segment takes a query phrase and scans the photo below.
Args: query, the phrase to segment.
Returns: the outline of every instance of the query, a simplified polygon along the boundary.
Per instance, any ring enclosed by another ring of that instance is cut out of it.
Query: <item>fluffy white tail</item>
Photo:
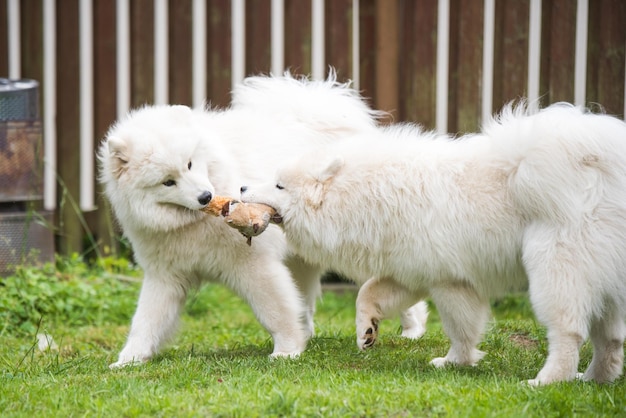
[[[337,83],[335,71],[331,71],[327,80],[313,81],[305,77],[295,78],[288,71],[282,76],[258,76],[248,77],[233,90],[232,108],[246,108],[280,121],[295,121],[306,124],[312,129],[334,135],[347,135],[361,132],[372,129],[377,126],[377,120],[384,114],[370,108],[358,91],[350,87],[350,83]]]

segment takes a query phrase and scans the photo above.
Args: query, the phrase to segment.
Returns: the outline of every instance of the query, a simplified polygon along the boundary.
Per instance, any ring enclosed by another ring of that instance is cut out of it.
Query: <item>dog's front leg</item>
[[[186,293],[180,285],[166,280],[154,278],[146,273],[141,290],[137,308],[131,324],[131,329],[125,346],[120,353],[117,361],[108,367],[115,368],[136,364],[144,363],[153,357],[167,340],[173,335],[176,330],[181,309],[186,297]]]
[[[296,357],[305,350],[309,335],[302,321],[305,311],[301,295],[297,288],[289,271],[282,262],[264,257],[256,258],[251,255],[247,261],[250,265],[241,268],[237,277],[226,281],[234,291],[247,301],[261,324],[272,336],[274,343],[274,348],[271,357]]]
[[[321,284],[320,280],[323,272],[321,268],[306,263],[299,257],[293,256],[286,261],[287,268],[288,267],[295,282],[302,296],[304,304],[304,313],[302,321],[307,338],[311,338],[315,333],[314,320],[314,316],[316,309],[316,304],[321,295]]]

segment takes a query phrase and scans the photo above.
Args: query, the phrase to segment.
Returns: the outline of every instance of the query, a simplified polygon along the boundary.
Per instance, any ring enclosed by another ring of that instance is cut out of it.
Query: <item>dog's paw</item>
[[[401,336],[405,338],[412,339],[418,339],[422,337],[425,333],[426,331],[426,326],[417,325],[410,328],[403,328],[402,331]]]
[[[374,345],[377,339],[378,333],[378,329],[379,321],[375,319],[371,319],[371,325],[366,327],[365,331],[357,331],[357,346],[362,350],[369,348]]]
[[[109,367],[111,369],[117,369],[125,367],[129,367],[141,365],[146,363],[150,359],[149,357],[135,356],[120,356],[117,362],[110,364]]]
[[[114,370],[112,369],[117,369],[127,367],[138,366],[146,363],[148,361],[146,360],[136,360],[132,359],[130,360],[118,361],[109,365],[109,369]]]
[[[278,351],[280,352],[274,352],[270,355],[270,359],[278,359],[282,358],[289,359],[295,359],[299,357],[301,353],[300,351],[290,352],[282,352]]]
[[[431,360],[430,364],[434,366],[435,367],[440,368],[444,367],[450,363],[446,357],[439,357]]]
[[[531,380],[523,381],[521,383],[531,387],[538,387],[542,385],[541,381],[537,379],[529,379]]]

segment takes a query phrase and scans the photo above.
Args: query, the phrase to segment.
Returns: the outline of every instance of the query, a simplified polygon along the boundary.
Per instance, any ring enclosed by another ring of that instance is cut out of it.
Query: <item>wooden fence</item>
[[[374,107],[392,112],[395,121],[416,121],[429,128],[456,133],[477,130],[482,118],[510,100],[526,96],[545,105],[559,100],[604,107],[607,113],[624,116],[625,90],[626,1],[617,0],[201,0],[0,0],[0,77],[36,79],[40,82],[42,126],[45,145],[44,196],[41,211],[53,211],[57,252],[85,252],[91,236],[100,247],[115,247],[117,232],[96,183],[94,151],[109,125],[128,109],[148,103],[176,103],[197,105],[207,97],[214,105],[227,106],[232,85],[248,74],[279,72],[288,67],[293,73],[324,77],[329,65],[335,67],[341,80],[352,79]]]

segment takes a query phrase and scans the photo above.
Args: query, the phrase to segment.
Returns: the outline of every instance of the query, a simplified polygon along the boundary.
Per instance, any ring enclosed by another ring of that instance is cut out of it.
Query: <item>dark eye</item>
[[[192,166],[192,162],[190,160],[188,164],[188,169],[190,170]]]
[[[283,190],[285,188],[280,184],[276,184],[276,188],[279,190]]]
[[[177,183],[173,180],[168,180],[164,182],[163,181],[163,185],[167,187],[175,186],[176,184]]]

